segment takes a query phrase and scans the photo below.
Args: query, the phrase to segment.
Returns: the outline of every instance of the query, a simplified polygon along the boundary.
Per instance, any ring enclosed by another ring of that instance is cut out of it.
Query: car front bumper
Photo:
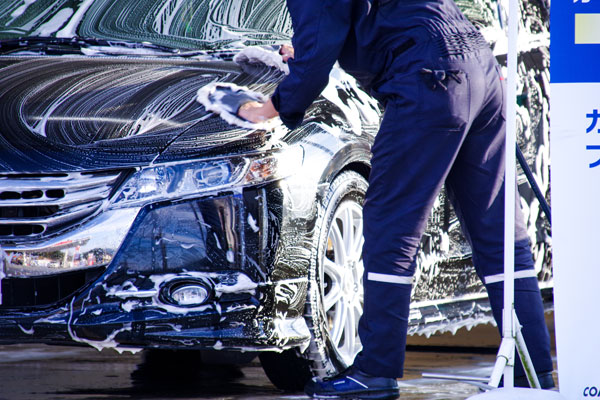
[[[271,187],[253,188],[204,198],[150,205],[139,209],[125,209],[108,211],[81,226],[42,244],[31,245],[3,246],[6,276],[2,280],[3,303],[0,307],[0,342],[9,343],[35,342],[66,344],[86,343],[99,349],[107,347],[126,349],[156,347],[177,348],[218,349],[239,351],[278,350],[309,345],[310,334],[302,316],[307,287],[306,262],[299,259],[297,264],[287,262],[285,271],[276,268],[283,215],[277,184]],[[206,290],[206,299],[199,304],[178,304],[169,294],[182,284],[200,286]]]

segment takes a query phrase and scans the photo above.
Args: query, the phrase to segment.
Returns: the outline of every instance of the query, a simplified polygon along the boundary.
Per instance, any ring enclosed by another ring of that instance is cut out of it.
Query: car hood
[[[215,80],[246,83],[256,82],[232,62],[187,60],[183,59],[167,60],[150,58],[23,56],[21,57],[0,57],[0,173],[32,173],[60,171],[98,170],[147,165],[158,158],[169,146],[182,147],[177,138],[186,133],[184,158],[252,146],[256,146],[261,136],[245,130],[236,129],[205,110],[196,100],[197,89]],[[169,160],[177,159],[177,152],[170,151]]]

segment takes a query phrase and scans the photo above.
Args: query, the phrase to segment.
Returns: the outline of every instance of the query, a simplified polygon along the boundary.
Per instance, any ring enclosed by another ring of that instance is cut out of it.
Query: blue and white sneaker
[[[399,387],[397,382],[394,378],[375,377],[362,372],[357,368],[352,366],[341,373],[335,376],[321,380],[315,378],[307,383],[304,389],[306,394],[314,398],[329,399],[395,399],[399,397]]]

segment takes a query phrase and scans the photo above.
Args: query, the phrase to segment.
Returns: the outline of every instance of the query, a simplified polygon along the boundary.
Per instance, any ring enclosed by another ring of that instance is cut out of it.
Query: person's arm
[[[282,121],[288,128],[293,129],[301,124],[306,110],[322,91],[328,83],[329,74],[341,51],[350,27],[353,0],[287,0],[288,9],[292,18],[294,33],[292,41],[294,51],[293,58],[289,57],[290,73],[280,84],[273,95],[270,101],[263,105],[257,104],[251,104],[241,108],[239,114],[244,118],[253,122],[259,122],[279,115]]]

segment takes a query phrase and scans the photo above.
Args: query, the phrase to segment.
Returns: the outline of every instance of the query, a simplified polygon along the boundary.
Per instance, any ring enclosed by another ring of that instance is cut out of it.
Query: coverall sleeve
[[[306,110],[327,85],[330,72],[342,49],[350,29],[352,9],[352,0],[286,0],[291,17],[294,33],[292,40],[295,58],[289,60],[290,73],[279,85],[272,97],[273,104],[279,113],[282,121],[288,128],[293,129],[301,124]]]

